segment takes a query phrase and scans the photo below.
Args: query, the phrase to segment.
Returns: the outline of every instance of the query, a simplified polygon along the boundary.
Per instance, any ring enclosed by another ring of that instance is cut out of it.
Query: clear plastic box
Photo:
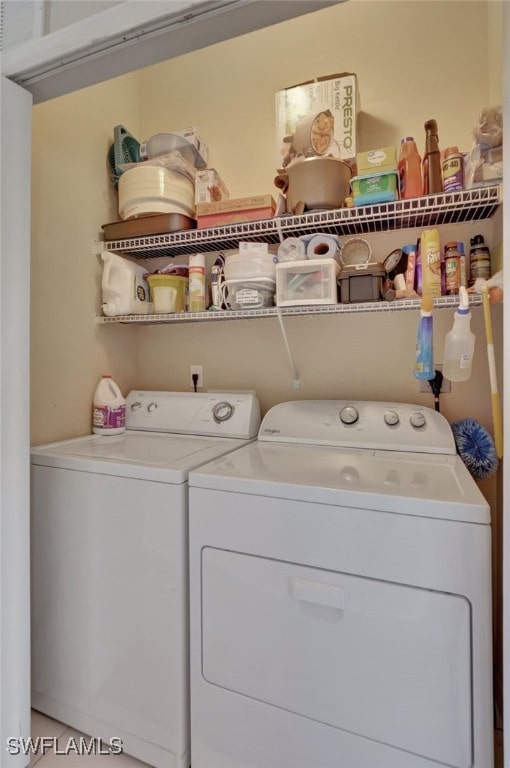
[[[278,306],[313,305],[337,304],[337,276],[340,270],[338,263],[334,259],[328,258],[326,259],[313,259],[279,263],[276,267],[276,302]]]

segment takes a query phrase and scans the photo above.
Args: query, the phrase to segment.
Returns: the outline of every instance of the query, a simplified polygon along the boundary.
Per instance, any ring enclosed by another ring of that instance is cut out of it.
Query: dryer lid
[[[201,488],[329,505],[482,524],[490,524],[489,506],[458,456],[322,446],[286,443],[264,442],[260,440],[190,472],[189,485]],[[240,515],[243,507],[239,503]]]

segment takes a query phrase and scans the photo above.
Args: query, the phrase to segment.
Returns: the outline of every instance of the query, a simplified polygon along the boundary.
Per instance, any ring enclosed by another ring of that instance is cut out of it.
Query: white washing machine
[[[472,768],[492,767],[491,538],[489,507],[457,454],[451,430],[443,416],[427,408],[392,403],[319,401],[282,403],[268,412],[261,425],[258,441],[190,472],[191,723],[193,768]]]
[[[32,707],[89,735],[108,740],[114,737],[122,739],[124,751],[158,768],[188,768],[190,761],[189,705],[188,490],[188,471],[255,438],[260,422],[259,406],[254,394],[207,394],[134,391],[127,398],[127,431],[119,436],[90,436],[34,448],[31,453],[32,499]]]

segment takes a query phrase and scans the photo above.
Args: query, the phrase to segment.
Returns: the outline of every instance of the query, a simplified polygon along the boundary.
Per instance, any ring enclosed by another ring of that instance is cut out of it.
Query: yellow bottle
[[[422,296],[428,296],[432,298],[436,298],[441,296],[441,250],[439,233],[438,229],[424,230],[421,236],[421,256],[422,278]]]

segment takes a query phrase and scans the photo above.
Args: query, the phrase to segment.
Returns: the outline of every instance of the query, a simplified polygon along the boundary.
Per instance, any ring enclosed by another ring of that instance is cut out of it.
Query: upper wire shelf
[[[440,194],[367,206],[324,211],[309,212],[299,216],[283,216],[252,222],[148,236],[108,241],[104,244],[109,250],[118,251],[143,259],[174,256],[199,251],[217,251],[237,248],[240,240],[278,243],[286,237],[298,236],[312,232],[319,232],[347,236],[383,232],[399,229],[435,226],[487,219],[492,216],[502,201],[502,185],[495,185],[457,192]]]

